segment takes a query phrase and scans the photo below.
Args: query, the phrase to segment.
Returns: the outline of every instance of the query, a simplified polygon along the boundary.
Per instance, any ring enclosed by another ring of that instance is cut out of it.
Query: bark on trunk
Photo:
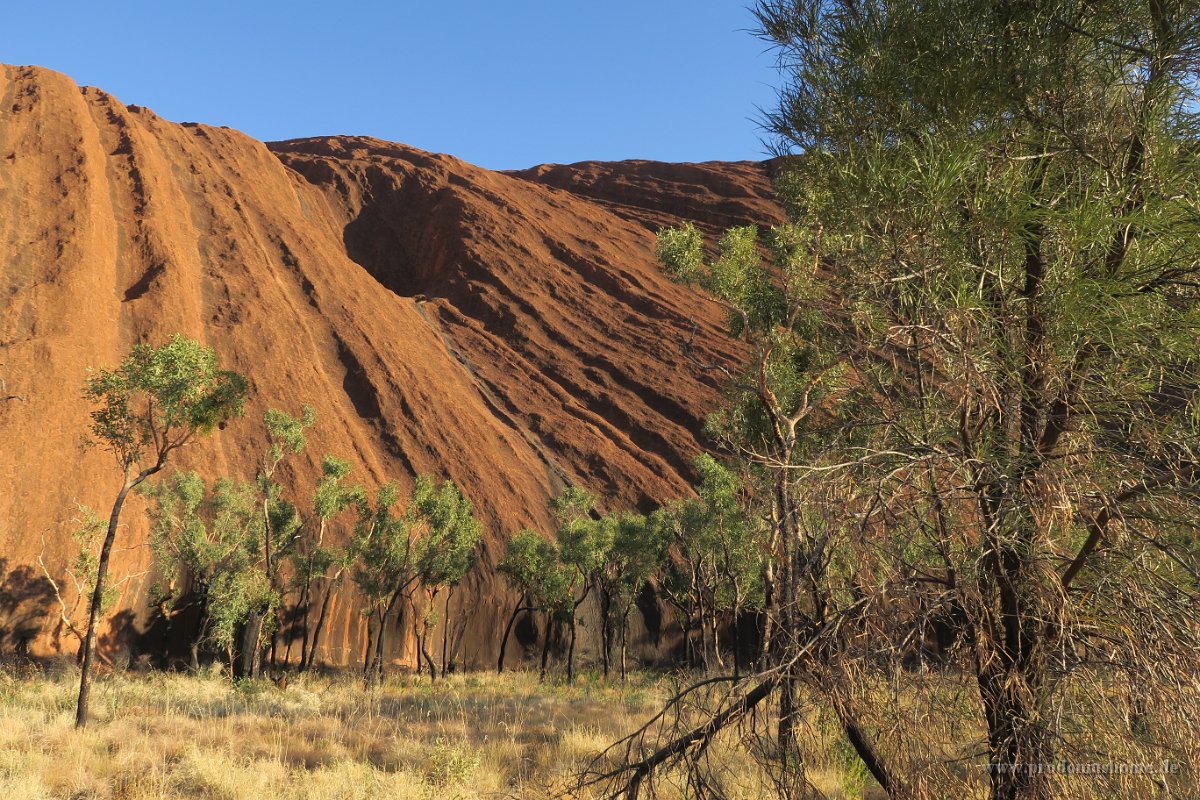
[[[534,609],[524,604],[527,598],[523,598],[514,610],[507,624],[501,641],[497,663],[497,674],[501,674],[503,670],[507,645],[510,637],[520,613],[525,612],[530,612]]]
[[[621,679],[623,683],[626,681],[627,673],[627,631],[628,625],[627,618],[625,624],[623,624],[621,634],[621,650],[620,667]]]
[[[207,634],[211,619],[211,613],[207,608],[207,603],[205,603],[205,609],[202,616],[201,623],[190,645],[190,665],[193,673],[198,673],[200,668],[199,653]]]
[[[301,647],[299,664],[302,668],[306,661],[309,642],[309,632],[308,621],[311,609],[311,575],[304,585],[298,607],[302,609],[301,626]],[[289,637],[288,643],[285,653],[285,664],[290,665],[290,654],[295,637]]]
[[[313,669],[321,635],[326,621],[332,596],[336,588],[336,582],[330,584],[326,590],[316,624],[313,632],[312,641],[308,649],[308,656],[305,662],[305,670],[309,672]]]
[[[567,665],[567,681],[568,685],[573,684],[574,678],[574,656],[577,637],[577,621],[575,613],[572,613],[570,621],[570,638],[568,650]]]
[[[603,675],[606,681],[610,673],[610,669],[612,638],[611,609],[612,602],[608,590],[600,594],[602,621],[601,631],[602,645],[602,656]]]
[[[377,685],[382,682],[383,674],[383,655],[386,644],[386,632],[388,616],[387,610],[380,616],[377,632],[371,672],[372,683]]]
[[[1045,730],[1037,722],[1040,710],[1025,686],[1017,685],[1028,680],[1037,681],[1036,675],[1028,674],[1017,677],[999,669],[984,669],[978,679],[988,729],[991,793],[992,800],[1049,800],[1051,795],[1047,772],[1042,768],[1053,759],[1053,748]]]
[[[554,628],[554,624],[553,618],[547,615],[541,658],[539,680],[543,682],[546,680],[548,656],[551,643],[551,635]]]
[[[441,655],[441,671],[444,677],[447,673],[448,667],[447,661],[450,624],[450,604],[454,589],[454,585],[450,585],[448,589],[446,598],[444,603],[443,626],[443,631]]]
[[[364,645],[362,674],[364,681],[369,681],[370,666],[372,662],[372,649],[378,626],[377,618],[379,612],[374,612],[368,618],[368,625]]]
[[[234,677],[240,679],[253,679],[258,677],[260,671],[262,658],[261,637],[263,621],[263,615],[257,611],[252,612],[242,627],[241,644],[237,657],[237,665]]]
[[[96,631],[103,598],[106,577],[122,506],[129,492],[141,479],[131,481],[127,476],[118,494],[111,511],[107,531],[99,555],[96,579],[90,604],[88,622],[82,647],[80,687],[78,693],[75,726],[80,729],[85,726],[88,720],[88,705],[90,697],[91,677],[96,648]]]

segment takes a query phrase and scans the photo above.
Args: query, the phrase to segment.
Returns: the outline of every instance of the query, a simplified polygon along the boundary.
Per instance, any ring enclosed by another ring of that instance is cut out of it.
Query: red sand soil
[[[696,320],[702,359],[729,362],[740,355],[721,335],[721,309],[663,277],[655,264],[653,230],[691,218],[713,233],[728,225],[779,221],[764,163],[587,163],[498,174],[443,155],[369,138],[329,137],[265,144],[228,128],[173,123],[46,69],[8,66],[0,83],[0,375],[15,400],[0,401],[0,651],[30,644],[35,652],[74,651],[74,641],[53,635],[56,613],[38,564],[39,553],[57,577],[71,553],[70,531],[80,503],[106,514],[120,480],[110,454],[86,446],[90,408],[80,393],[89,367],[114,366],[136,341],[160,343],[177,330],[215,347],[224,365],[250,377],[248,417],[181,453],[172,466],[250,478],[261,450],[261,413],[270,406],[297,413],[304,402],[316,407],[318,423],[286,477],[310,487],[325,452],[351,459],[357,479],[371,485],[428,471],[455,481],[474,502],[488,532],[480,565],[465,592],[475,610],[466,635],[466,658],[487,659],[509,596],[494,567],[505,536],[525,525],[548,530],[546,499],[569,483],[599,495],[606,510],[651,506],[687,493],[704,415],[718,401],[718,386],[683,359],[680,344]],[[113,651],[131,645],[146,622],[149,554],[141,499],[125,511],[113,575],[131,575],[105,644]],[[358,603],[348,591],[338,602],[327,659],[342,663],[362,652]]]

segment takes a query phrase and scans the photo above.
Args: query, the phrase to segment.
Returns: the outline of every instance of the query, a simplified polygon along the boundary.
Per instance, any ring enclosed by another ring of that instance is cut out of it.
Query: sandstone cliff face
[[[79,393],[89,367],[115,365],[136,341],[161,342],[177,330],[215,347],[224,364],[250,377],[248,417],[181,454],[173,466],[249,478],[261,448],[261,411],[312,404],[319,416],[306,454],[293,462],[288,478],[310,486],[324,452],[348,458],[368,486],[426,471],[454,480],[474,502],[488,532],[480,566],[460,599],[471,612],[463,653],[469,661],[488,657],[508,595],[493,569],[505,535],[525,525],[548,529],[546,499],[567,484],[590,488],[608,508],[647,507],[686,493],[703,417],[718,399],[718,387],[683,360],[679,345],[695,320],[706,359],[730,361],[739,355],[720,335],[721,310],[661,276],[653,260],[653,228],[691,216],[715,226],[776,220],[765,168],[756,164],[592,164],[496,174],[448,157],[367,138],[330,137],[264,144],[229,129],[171,122],[45,69],[4,66],[0,79],[0,375],[14,399],[0,403],[0,650],[30,644],[42,652],[75,645],[53,634],[58,611],[38,558],[56,578],[70,553],[69,533],[81,503],[106,512],[119,479],[109,454],[86,445],[90,409]],[[149,623],[145,514],[138,500],[125,512],[114,574],[128,577],[107,645],[133,644]],[[335,664],[358,657],[362,634],[355,598],[349,592],[338,600],[326,658]]]

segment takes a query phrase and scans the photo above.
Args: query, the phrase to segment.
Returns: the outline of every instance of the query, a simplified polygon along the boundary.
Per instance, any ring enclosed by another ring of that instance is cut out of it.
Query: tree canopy
[[[784,85],[767,123],[780,153],[778,188],[793,220],[760,238],[752,228],[730,230],[711,251],[691,226],[659,234],[660,256],[670,275],[702,287],[729,310],[729,334],[750,344],[749,362],[725,374],[730,398],[709,427],[744,471],[770,536],[767,623],[777,633],[758,682],[719,701],[708,726],[681,733],[615,775],[634,798],[655,766],[681,763],[703,782],[705,744],[718,729],[752,724],[749,710],[773,697],[778,701],[781,794],[812,796],[795,727],[803,718],[804,691],[826,709],[871,777],[891,796],[991,793],[994,798],[1146,795],[1154,779],[1115,773],[1089,782],[1035,767],[1060,760],[1152,762],[1190,751],[1177,709],[1194,704],[1196,564],[1196,465],[1200,240],[1197,97],[1200,9],[1192,3],[1053,0],[1046,2],[780,0],[757,4],[761,35],[777,49]],[[926,756],[964,727],[984,731],[983,768],[968,775]],[[927,724],[914,724],[883,696],[928,700]],[[953,714],[940,698],[962,689],[974,692],[974,708]],[[912,660],[933,659],[937,668],[914,675]],[[1187,781],[1155,785],[1186,794]]]

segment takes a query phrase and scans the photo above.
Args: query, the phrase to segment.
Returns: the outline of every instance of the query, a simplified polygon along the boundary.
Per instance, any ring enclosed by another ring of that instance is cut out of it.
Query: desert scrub
[[[657,701],[657,678],[637,675],[626,688],[585,679],[580,686],[540,685],[535,676],[522,673],[453,675],[433,686],[416,676],[396,675],[369,691],[353,676],[295,676],[285,691],[264,680],[232,684],[216,669],[193,675],[157,672],[100,675],[93,689],[93,724],[82,733],[71,727],[76,669],[68,663],[46,666],[0,666],[0,794],[7,800],[72,797],[95,800],[191,797],[233,800],[268,798],[542,798],[566,781],[597,748],[630,729]]]
[[[77,669],[70,662],[45,667],[0,665],[0,795],[6,800],[45,800],[69,797],[90,800],[161,800],[183,798],[214,800],[374,800],[478,800],[542,800],[570,786],[573,777],[610,743],[634,729],[659,708],[672,680],[653,674],[633,674],[625,685],[582,672],[573,687],[560,680],[540,684],[535,674],[517,672],[452,675],[432,686],[426,677],[403,674],[387,677],[380,686],[365,690],[359,676],[294,675],[284,691],[265,680],[232,683],[217,667],[196,675],[160,672],[104,674],[94,684],[92,725],[81,733],[71,726]],[[729,796],[750,800],[762,796],[760,778],[744,752],[714,747],[713,758],[727,765]],[[815,777],[832,799],[842,796],[836,770]]]

